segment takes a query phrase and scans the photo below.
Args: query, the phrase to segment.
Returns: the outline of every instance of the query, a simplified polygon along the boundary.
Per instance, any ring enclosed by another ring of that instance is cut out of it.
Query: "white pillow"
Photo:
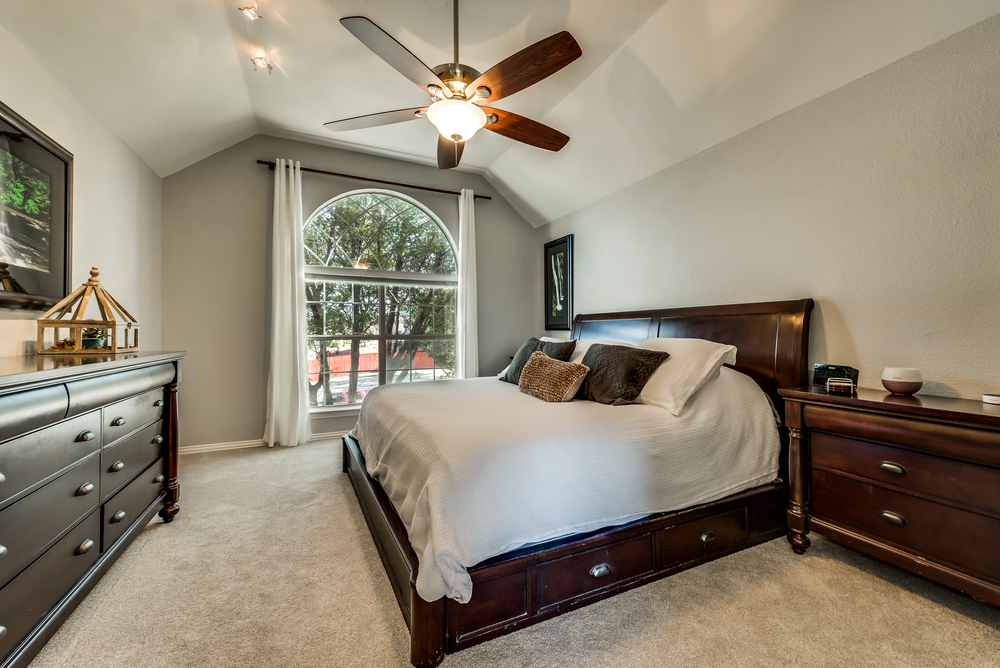
[[[590,341],[578,341],[573,353],[569,361],[571,363],[580,363],[586,353],[593,344],[616,345],[634,348],[635,346],[631,344],[623,342],[603,340],[594,340]]]
[[[565,343],[569,339],[565,339],[550,337],[546,337],[542,336],[544,337],[539,337],[539,341],[546,342]],[[502,378],[505,376],[510,365],[508,364],[501,372],[497,374],[497,378]]]
[[[654,373],[644,387],[639,397],[642,403],[662,407],[678,417],[691,398],[707,383],[719,375],[719,370],[724,363],[735,364],[737,350],[735,346],[722,344],[700,339],[666,338],[652,338],[640,343],[640,348],[670,352],[670,356]]]

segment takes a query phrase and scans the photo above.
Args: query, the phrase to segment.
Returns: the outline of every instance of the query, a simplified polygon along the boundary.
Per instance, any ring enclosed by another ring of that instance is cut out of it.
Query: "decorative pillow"
[[[574,399],[589,370],[585,365],[551,359],[543,352],[537,351],[532,354],[522,370],[519,383],[520,390],[547,402],[565,402]]]
[[[505,375],[499,378],[501,381],[518,384],[523,369],[532,353],[539,351],[554,359],[565,362],[571,357],[576,344],[575,340],[558,342],[543,342],[535,338],[530,338],[519,348],[507,370]]]
[[[583,358],[582,364],[590,369],[577,396],[604,404],[619,405],[633,403],[657,368],[669,357],[669,353],[624,346],[593,343]]]
[[[680,414],[691,398],[707,383],[719,375],[719,370],[724,363],[735,364],[737,350],[735,346],[722,344],[700,339],[668,338],[653,338],[640,343],[640,349],[663,351],[669,352],[671,358],[657,370],[643,389],[640,396],[642,403],[658,406],[666,409],[676,416]]]
[[[546,343],[546,342],[563,343],[568,340],[564,339],[542,336],[544,337],[538,337],[541,342]],[[497,374],[497,377],[502,379],[506,374],[510,367],[509,363],[502,371]],[[576,350],[574,348],[574,356]]]
[[[629,343],[605,340],[594,340],[592,341],[578,341],[572,356],[569,361],[576,363],[580,363],[586,353],[592,345],[597,344],[622,346],[630,348],[634,348],[635,346]]]

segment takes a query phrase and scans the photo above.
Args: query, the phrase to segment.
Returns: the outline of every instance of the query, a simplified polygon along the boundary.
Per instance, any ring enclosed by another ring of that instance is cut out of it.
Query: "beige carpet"
[[[408,635],[350,484],[340,469],[340,442],[323,442],[292,449],[255,449],[185,456],[181,462],[182,510],[174,524],[151,523],[32,664],[32,668],[140,666],[144,667],[291,666],[408,666]],[[445,658],[444,668],[472,667],[567,666],[1000,666],[1000,610],[817,538],[807,556],[795,556],[783,540],[776,540]]]

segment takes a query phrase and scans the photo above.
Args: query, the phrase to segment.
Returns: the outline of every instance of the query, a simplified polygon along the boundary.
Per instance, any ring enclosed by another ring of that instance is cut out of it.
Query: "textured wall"
[[[997,112],[1000,104],[1000,18],[993,18],[746,132],[541,229],[550,238],[574,232],[576,311],[585,312],[812,297],[818,301],[811,332],[810,361],[846,364],[861,368],[861,386],[877,387],[884,366],[912,366],[922,369],[927,393],[976,398],[985,391],[1000,391],[1000,140]]]
[[[268,359],[271,221],[274,174],[254,160],[284,158],[298,160],[304,166],[456,190],[466,186],[495,198],[491,201],[477,200],[476,209],[480,370],[484,374],[499,372],[526,336],[541,331],[541,237],[481,177],[262,135],[244,141],[163,180],[163,293],[164,339],[166,347],[188,350],[181,401],[183,415],[181,441],[186,445],[259,439],[263,432]],[[306,216],[334,196],[374,184],[305,173],[303,180],[304,212]],[[435,212],[458,239],[458,197],[400,189]],[[314,420],[314,433],[351,428],[352,418]]]
[[[0,100],[74,154],[72,282],[75,286],[87,280],[91,266],[100,266],[102,280],[110,290],[141,322],[142,348],[154,351],[160,349],[160,179],[115,135],[100,121],[18,41],[0,25]],[[25,342],[36,338],[35,323],[24,319],[25,314],[0,311],[0,356],[21,355],[25,350]],[[28,316],[35,319],[41,312],[33,311]]]

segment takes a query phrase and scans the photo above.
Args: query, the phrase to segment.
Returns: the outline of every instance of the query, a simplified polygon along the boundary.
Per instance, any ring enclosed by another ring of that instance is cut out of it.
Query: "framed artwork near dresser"
[[[817,387],[778,391],[785,401],[785,421],[790,433],[790,495],[788,511],[789,541],[795,552],[802,554],[810,547],[810,531],[996,605],[1000,605],[1000,457],[1000,405],[927,395],[899,396],[880,390],[859,389],[854,396],[828,394],[825,389]]]

